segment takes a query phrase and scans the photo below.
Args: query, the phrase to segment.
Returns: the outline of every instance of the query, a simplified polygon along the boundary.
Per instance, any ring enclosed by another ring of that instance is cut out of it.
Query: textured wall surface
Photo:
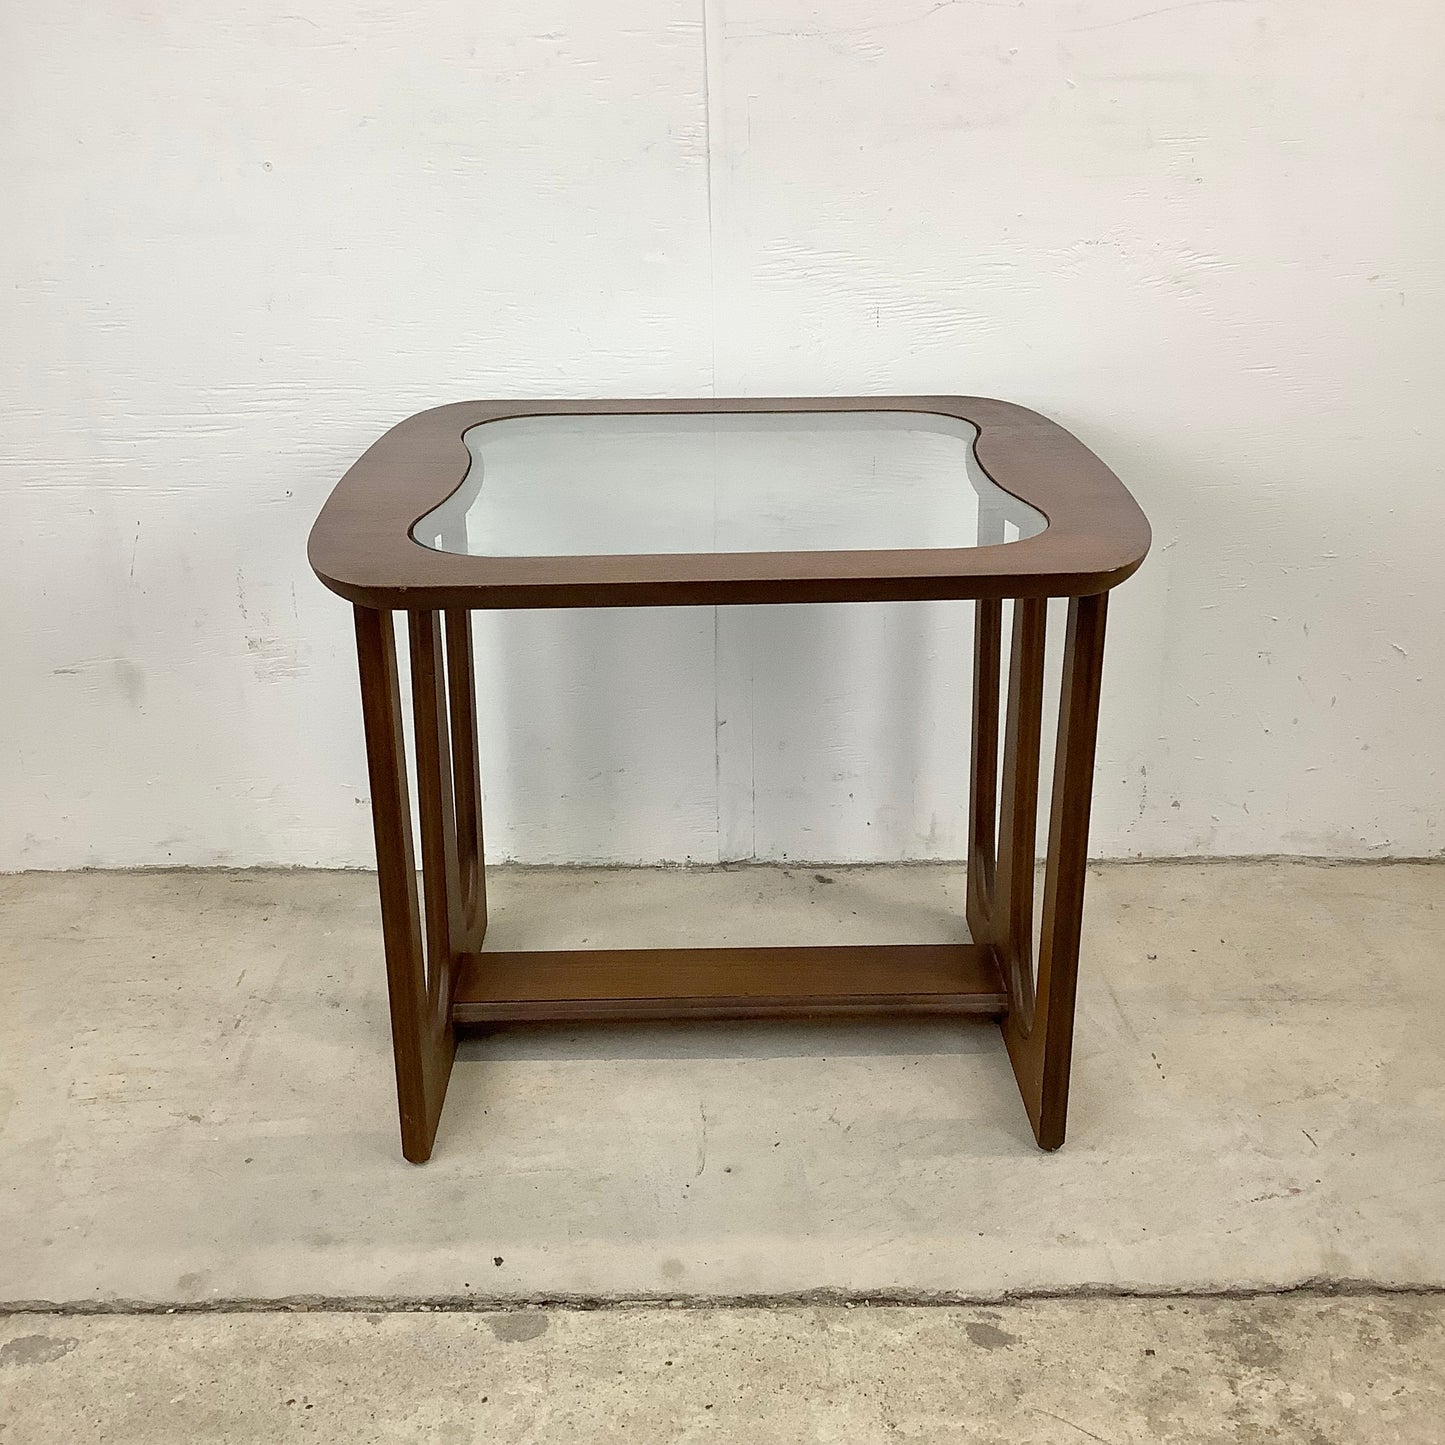
[[[1096,853],[1418,855],[1445,849],[1440,758],[1442,459],[1445,10],[1420,0],[1380,10],[1343,0],[1204,0],[1152,6],[1139,0],[718,0],[420,6],[232,0],[175,6],[31,0],[0,18],[0,156],[8,205],[0,240],[0,478],[6,518],[0,772],[0,868],[167,863],[364,863],[371,853],[348,612],[305,568],[304,535],[329,486],[383,426],[428,404],[471,396],[961,391],[1006,396],[1052,413],[1111,462],[1155,521],[1155,555],[1115,600],[1094,832]],[[486,617],[478,621],[490,851],[527,860],[960,855],[971,620],[966,605]]]

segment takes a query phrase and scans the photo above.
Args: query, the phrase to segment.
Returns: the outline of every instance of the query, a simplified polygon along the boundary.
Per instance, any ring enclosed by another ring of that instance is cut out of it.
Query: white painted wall
[[[0,475],[5,511],[0,867],[367,862],[371,848],[347,609],[308,574],[304,535],[330,484],[385,424],[431,403],[470,396],[959,391],[1007,396],[1054,414],[1112,463],[1155,521],[1156,553],[1115,599],[1094,834],[1097,853],[1407,855],[1442,851],[1442,398],[1445,394],[1445,9],[1425,0],[1370,7],[1347,0],[897,0],[628,0],[528,5],[18,0],[0,15],[0,157],[7,207],[0,238]],[[527,860],[960,855],[967,732],[968,608],[921,606],[489,617],[479,621],[490,851]]]

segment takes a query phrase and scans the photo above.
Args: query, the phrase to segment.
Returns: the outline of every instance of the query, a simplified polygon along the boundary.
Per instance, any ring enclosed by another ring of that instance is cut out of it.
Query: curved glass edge
[[[742,546],[713,545],[631,545],[620,547],[517,548],[500,545],[480,527],[477,512],[487,474],[485,447],[512,433],[595,442],[610,425],[641,424],[649,439],[715,434],[729,426],[775,437],[812,426],[838,436],[891,430],[929,433],[963,442],[963,475],[978,504],[974,538],[910,543],[901,550],[938,550],[1008,544],[1038,535],[1049,526],[1046,516],[990,479],[976,456],[977,426],[962,419],[929,412],[887,410],[861,411],[548,413],[488,420],[469,427],[461,438],[469,453],[468,468],[456,489],[410,528],[413,540],[431,550],[460,555],[504,557],[666,553],[693,554],[789,551],[894,550],[893,543],[813,544],[796,538],[770,545]]]

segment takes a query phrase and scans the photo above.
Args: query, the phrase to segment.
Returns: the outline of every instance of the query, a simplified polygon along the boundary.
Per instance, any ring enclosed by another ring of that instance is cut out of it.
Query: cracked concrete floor
[[[446,1300],[474,1307],[573,1298],[754,1299],[806,1293],[972,1302],[1092,1288],[1119,1293],[1194,1292],[1350,1281],[1429,1288],[1445,1285],[1444,867],[1269,864],[1104,866],[1091,869],[1069,1144],[1050,1157],[1033,1148],[996,1029],[952,1024],[728,1025],[505,1032],[468,1043],[455,1071],[434,1161],[418,1170],[398,1158],[373,878],[335,873],[73,874],[0,877],[0,1306],[210,1305],[316,1296],[355,1303]],[[1176,1439],[1438,1440],[1439,1299],[1435,1296],[1218,1301],[1102,1299],[971,1308],[545,1311],[535,1342],[506,1336],[522,1315],[319,1314],[11,1315],[0,1339],[0,1439],[203,1439],[476,1437],[509,1420],[497,1438],[597,1438],[627,1419],[640,1438],[1064,1439]],[[493,889],[494,946],[733,941],[936,940],[958,936],[963,880],[953,867],[498,872]],[[674,1339],[695,1349],[697,1392],[651,1354]],[[996,1351],[978,1343],[982,1325],[1016,1338]],[[511,1414],[477,1415],[476,1390]]]

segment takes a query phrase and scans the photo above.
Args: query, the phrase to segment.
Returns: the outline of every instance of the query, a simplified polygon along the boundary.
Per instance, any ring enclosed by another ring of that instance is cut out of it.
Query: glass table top
[[[1034,536],[1047,526],[1045,516],[992,483],[973,454],[977,428],[961,420],[919,412],[813,412],[535,416],[486,421],[463,435],[472,460],[460,489],[413,526],[415,541],[440,551],[494,557],[876,550],[974,547]]]

